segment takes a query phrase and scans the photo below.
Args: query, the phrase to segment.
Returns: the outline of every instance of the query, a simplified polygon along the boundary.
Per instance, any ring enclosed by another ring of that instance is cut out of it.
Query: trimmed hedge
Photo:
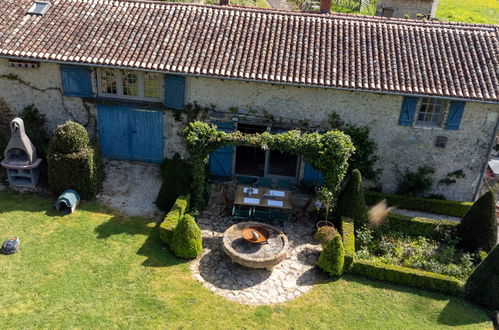
[[[394,265],[390,265],[378,262],[363,260],[356,260],[349,273],[366,277],[372,279],[391,282],[421,289],[458,296],[462,296],[464,283],[454,277],[437,274],[409,268]]]
[[[335,236],[339,234],[337,230],[337,229],[332,226],[323,226],[318,229],[317,230],[314,235],[314,239],[319,242],[322,246],[324,246]]]
[[[161,240],[165,243],[169,245],[171,244],[171,240],[180,219],[184,216],[186,209],[188,209],[190,197],[189,195],[185,196],[180,196],[175,202],[171,210],[166,216],[164,220],[161,224],[159,228],[159,235]]]
[[[317,261],[317,266],[328,273],[333,276],[341,276],[343,272],[344,266],[345,256],[345,252],[341,236],[337,233],[324,247]]]
[[[202,234],[200,229],[197,225],[193,217],[189,214],[185,214],[183,218],[181,218],[173,235],[170,246],[172,250],[178,257],[187,258],[195,258],[202,253]]]
[[[497,246],[491,251],[487,257],[474,271],[467,280],[465,287],[465,292],[466,298],[477,304],[499,312],[499,245],[495,245]]]
[[[482,250],[488,252],[497,244],[498,228],[496,214],[496,204],[495,195],[492,191],[488,191],[478,199],[464,216],[457,228],[457,233],[461,240],[460,239],[459,247],[468,252],[474,252]]]
[[[343,272],[347,272],[352,266],[354,262],[355,258],[355,242],[354,221],[349,218],[343,217],[342,220],[341,232],[345,253],[345,259],[343,268]]]
[[[472,204],[469,202],[464,202],[445,200],[429,199],[404,196],[393,194],[384,193],[369,191],[365,191],[364,194],[367,205],[374,205],[385,199],[386,199],[388,206],[397,206],[398,208],[433,213],[447,215],[457,217],[462,217],[468,211]]]
[[[76,152],[81,151],[87,147],[89,143],[89,139],[88,134],[85,128],[80,124],[70,121],[68,121],[62,125],[58,127],[50,144],[51,151],[60,153],[67,154]]]
[[[67,189],[75,189],[83,199],[89,200],[94,198],[100,189],[102,181],[102,177],[99,154],[93,148],[87,147],[78,152],[68,154],[56,153],[52,152],[50,148],[47,156],[48,166],[48,174],[49,190],[54,194],[58,195]]]
[[[187,195],[190,191],[192,179],[192,166],[184,160],[181,157],[177,152],[171,159],[166,159],[162,165],[162,172],[163,182],[155,202],[158,207],[163,210],[166,211],[170,210],[178,197],[182,195]]]
[[[387,227],[391,230],[414,236],[422,236],[438,240],[440,234],[437,229],[439,227],[447,227],[448,231],[456,232],[459,222],[455,221],[441,220],[436,220],[428,218],[418,217],[413,218],[403,215],[394,213],[390,213],[388,217],[382,225],[383,227]]]
[[[363,192],[361,174],[357,169],[354,169],[348,179],[346,184],[338,198],[336,209],[334,214],[337,226],[340,227],[342,217],[348,217],[354,220],[355,226],[358,228],[367,223],[367,207]]]

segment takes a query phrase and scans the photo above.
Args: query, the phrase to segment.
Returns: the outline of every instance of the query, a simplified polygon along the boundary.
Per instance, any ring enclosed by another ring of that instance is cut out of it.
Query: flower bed
[[[438,239],[421,236],[415,236],[388,229],[385,225],[373,230],[364,227],[357,230],[357,235],[356,239],[357,247],[356,258],[369,261],[405,267],[449,276],[453,276],[464,281],[470,275],[480,260],[480,256],[475,254],[466,253],[455,247],[458,241],[455,237],[442,230]]]

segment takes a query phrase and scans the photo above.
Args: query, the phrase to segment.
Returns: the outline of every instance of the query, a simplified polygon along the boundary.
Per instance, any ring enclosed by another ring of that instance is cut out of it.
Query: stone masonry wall
[[[393,17],[400,18],[405,18],[404,16],[408,14],[409,18],[416,19],[418,14],[425,15],[430,15],[430,17],[435,17],[438,4],[438,0],[379,0],[376,6],[376,16],[382,16],[382,8],[388,8],[393,9]]]
[[[498,105],[467,102],[459,130],[455,131],[438,128],[400,126],[398,122],[403,96],[314,88],[298,87],[202,78],[187,78],[186,102],[197,102],[205,106],[215,105],[215,116],[229,120],[236,115],[240,121],[268,123],[268,114],[272,114],[275,122],[283,121],[284,126],[292,121],[291,125],[296,125],[308,121],[310,127],[328,128],[328,117],[334,111],[347,123],[370,126],[372,138],[378,143],[380,160],[377,165],[384,170],[380,179],[384,191],[393,192],[396,188],[398,182],[397,167],[401,172],[408,168],[414,170],[419,166],[427,165],[435,168],[435,181],[442,179],[450,172],[462,169],[467,176],[451,186],[437,188],[433,193],[443,193],[448,199],[471,200],[479,179],[479,175],[486,156],[488,145],[491,139],[497,118]],[[448,140],[445,148],[434,147],[436,136],[446,136]]]
[[[446,189],[438,189],[433,193],[442,193],[449,199],[470,200],[478,181],[481,168],[485,160],[488,145],[491,140],[499,106],[470,102],[466,104],[460,130],[455,131],[433,128],[399,126],[398,121],[402,100],[402,96],[316,88],[298,87],[217,79],[186,77],[186,103],[197,103],[203,106],[215,107],[215,111],[209,113],[209,120],[231,120],[237,116],[240,122],[269,124],[272,116],[274,125],[286,128],[301,126],[329,129],[328,117],[334,111],[347,123],[370,126],[372,138],[378,143],[380,160],[378,165],[383,171],[380,181],[385,191],[394,191],[398,181],[396,168],[402,171],[406,168],[413,169],[423,165],[436,168],[435,181],[441,180],[449,172],[462,169],[467,177]],[[59,64],[44,63],[37,69],[9,68],[7,59],[0,59],[0,98],[15,115],[28,105],[33,104],[47,117],[47,130],[52,131],[60,124],[70,119],[82,123],[92,135],[96,135],[96,108],[93,103],[74,97],[63,97]],[[186,155],[181,133],[186,124],[186,115],[181,122],[175,120],[172,111],[164,111],[165,157],[171,157],[175,151]],[[448,136],[447,147],[441,148],[434,147],[436,136]]]

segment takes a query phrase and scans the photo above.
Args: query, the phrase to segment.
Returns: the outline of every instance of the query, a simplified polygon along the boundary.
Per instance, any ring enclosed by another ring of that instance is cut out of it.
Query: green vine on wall
[[[259,134],[248,134],[237,131],[233,132],[227,132],[219,131],[215,125],[197,121],[190,123],[184,132],[188,150],[190,154],[193,167],[192,207],[199,210],[203,208],[207,189],[205,181],[209,154],[221,147],[228,145],[249,145],[285,152],[302,157],[316,169],[322,172],[324,177],[324,187],[332,192],[335,196],[347,171],[349,158],[354,153],[355,149],[349,136],[337,130],[332,130],[322,134],[315,132],[301,134],[297,131],[290,131],[280,134],[273,135],[267,132]]]

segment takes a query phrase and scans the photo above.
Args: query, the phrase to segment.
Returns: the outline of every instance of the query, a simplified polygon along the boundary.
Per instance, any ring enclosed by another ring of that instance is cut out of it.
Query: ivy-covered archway
[[[248,145],[285,152],[302,157],[316,169],[322,172],[324,179],[324,186],[335,196],[347,171],[349,157],[354,153],[355,149],[349,136],[338,130],[332,130],[322,134],[315,132],[302,134],[298,131],[289,131],[278,134],[271,134],[267,132],[259,134],[248,134],[237,131],[233,132],[227,132],[219,131],[215,125],[197,121],[189,124],[185,131],[187,149],[190,154],[193,167],[193,180],[191,205],[197,210],[203,207],[206,190],[205,182],[207,165],[210,153],[221,147],[228,145]]]

